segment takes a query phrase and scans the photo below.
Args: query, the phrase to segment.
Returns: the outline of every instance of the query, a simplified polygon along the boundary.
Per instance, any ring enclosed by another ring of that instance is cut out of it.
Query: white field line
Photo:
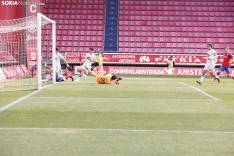
[[[1,108],[0,109],[0,113],[9,108],[20,102],[29,97],[41,91],[42,90],[37,90],[33,92],[23,97],[22,97],[15,101],[10,103],[5,106]],[[51,83],[50,85],[48,85],[41,88],[43,89],[52,85]]]
[[[209,97],[214,100],[221,100],[217,98],[199,89],[191,85],[185,83],[179,82],[178,83],[183,85],[188,86],[203,94],[204,95],[208,96]]]
[[[0,130],[39,130],[58,131],[70,130],[83,131],[101,131],[118,132],[143,132],[160,133],[190,133],[207,134],[234,134],[234,131],[208,131],[190,130],[155,130],[137,129],[114,129],[90,128],[41,128],[19,127],[0,127]]]
[[[101,98],[83,97],[69,97],[71,99],[100,99],[98,100],[104,99],[102,100],[108,99],[112,99],[112,100],[114,99],[119,100],[117,99],[130,100],[136,99],[143,100],[147,100],[151,99],[154,100],[152,99],[159,100],[168,100],[166,101],[171,100],[199,100],[204,101],[211,100],[213,99],[209,99],[195,98],[125,98],[127,97],[112,98],[113,97],[107,98],[109,97],[105,98],[101,97]],[[46,98],[54,98],[58,99],[58,97],[52,96],[39,96],[41,97],[33,96],[35,97],[30,97],[28,98],[35,99],[33,98],[38,99],[45,99],[49,100]],[[59,99],[65,98],[67,99],[68,97],[59,97]]]
[[[95,84],[99,85],[95,82],[93,82],[87,81],[89,82],[81,80],[79,81],[67,82],[67,81],[64,83],[69,84],[83,83],[86,84]],[[161,81],[163,82],[157,81],[159,82],[141,82],[141,84],[153,84],[151,83],[156,84],[177,84],[174,82],[169,82]],[[128,81],[127,84],[138,84],[140,83],[136,81],[130,82]],[[58,83],[61,84],[63,83]],[[123,81],[124,83],[124,80]]]

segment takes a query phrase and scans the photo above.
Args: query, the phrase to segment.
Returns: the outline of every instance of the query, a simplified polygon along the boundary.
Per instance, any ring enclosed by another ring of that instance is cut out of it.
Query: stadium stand
[[[94,47],[95,51],[99,51],[103,50],[104,32],[105,9],[106,1],[104,0],[46,0],[43,13],[50,18],[56,21],[57,27],[56,25],[57,44],[60,48],[61,52],[74,52],[72,51],[79,52],[88,51],[90,46]],[[45,47],[48,45],[44,45]]]
[[[57,44],[61,47],[63,52],[70,51],[87,51],[88,47],[93,46],[98,51],[104,50],[109,51],[147,53],[180,53],[184,54],[193,53],[195,54],[206,53],[206,43],[208,42],[213,44],[218,53],[222,52],[225,46],[230,46],[234,44],[234,1],[222,0],[195,1],[179,0],[174,1],[170,0],[121,0],[117,1],[109,0],[46,0],[46,4],[44,8],[44,14],[50,18],[54,19],[57,23]]]
[[[234,1],[189,1],[185,0],[169,1],[135,0],[120,0],[119,11],[119,52],[124,52],[167,53],[206,53],[206,43],[209,42],[214,44],[214,48],[219,52],[221,52],[225,46],[230,46],[234,44]]]

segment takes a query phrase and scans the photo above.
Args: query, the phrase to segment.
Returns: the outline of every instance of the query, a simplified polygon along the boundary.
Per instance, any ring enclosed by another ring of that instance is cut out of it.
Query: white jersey
[[[215,64],[217,61],[217,54],[215,50],[213,49],[209,50],[208,50],[207,54],[207,58],[206,65],[211,65],[215,66]]]
[[[91,53],[87,53],[85,57],[85,59],[86,59],[84,64],[89,68],[90,68],[92,63],[96,61],[96,57],[94,53],[90,54]]]
[[[56,64],[56,65],[60,65],[60,60],[63,59],[64,61],[64,58],[61,53],[58,52],[55,56]]]

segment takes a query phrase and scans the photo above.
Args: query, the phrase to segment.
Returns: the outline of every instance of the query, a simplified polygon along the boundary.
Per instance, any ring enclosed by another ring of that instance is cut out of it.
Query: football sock
[[[205,77],[205,75],[202,75],[200,79],[201,83],[204,79]]]
[[[215,75],[216,78],[219,78],[219,75],[222,73],[218,71]]]

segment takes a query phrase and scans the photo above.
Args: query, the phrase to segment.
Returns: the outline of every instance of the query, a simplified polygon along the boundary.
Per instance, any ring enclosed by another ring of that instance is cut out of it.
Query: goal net
[[[53,59],[55,54],[56,43],[55,34],[55,28],[56,26],[54,21],[50,19],[39,13],[38,12],[37,16],[31,16],[18,19],[0,21],[0,91],[30,90],[31,89],[41,89],[45,85],[55,82],[55,78],[51,79],[56,74],[51,73],[55,67],[54,64],[55,59]],[[48,78],[50,74],[51,78]]]

